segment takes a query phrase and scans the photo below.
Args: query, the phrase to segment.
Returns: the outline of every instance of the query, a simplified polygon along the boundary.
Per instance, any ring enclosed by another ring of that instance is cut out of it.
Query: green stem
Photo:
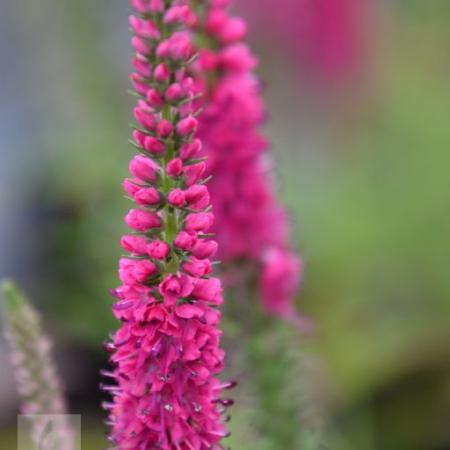
[[[171,206],[167,205],[164,212],[165,220],[165,229],[164,236],[166,241],[172,246],[175,238],[178,232],[179,227],[177,213]],[[173,179],[166,172],[165,168],[175,155],[175,143],[171,140],[167,142],[167,149],[163,161],[163,168],[162,191],[166,197],[175,186],[176,185]],[[171,254],[171,258],[166,268],[167,272],[172,273],[177,272],[179,264],[177,255],[172,250]],[[167,120],[171,121],[171,108],[170,104],[165,104],[162,113],[162,117]]]

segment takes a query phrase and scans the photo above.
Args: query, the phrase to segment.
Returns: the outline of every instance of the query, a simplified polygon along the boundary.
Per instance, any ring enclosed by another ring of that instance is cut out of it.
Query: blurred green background
[[[310,64],[285,48],[281,41],[260,38],[259,22],[251,20],[250,39],[261,60],[260,74],[267,83],[268,122],[267,133],[273,144],[280,197],[291,210],[293,239],[305,260],[304,284],[298,298],[298,308],[316,321],[315,335],[305,337],[284,323],[264,317],[257,306],[230,293],[223,323],[230,376],[239,377],[229,443],[234,449],[291,450],[450,450],[450,175],[450,81],[450,4],[447,0],[377,2],[361,20],[368,31],[358,75],[334,81],[332,72],[322,80],[311,76]],[[83,450],[104,448],[97,369],[107,364],[100,344],[116,326],[111,317],[107,289],[116,285],[116,271],[123,214],[128,205],[120,190],[130,153],[127,147],[132,101],[126,93],[131,54],[128,41],[126,1],[19,0],[2,4],[0,20],[1,89],[0,94],[0,246],[0,275],[16,278],[44,314],[47,330],[56,339],[56,349],[74,413],[83,414]],[[14,448],[17,401],[3,339],[0,343],[0,448]],[[235,2],[248,15],[244,0]]]

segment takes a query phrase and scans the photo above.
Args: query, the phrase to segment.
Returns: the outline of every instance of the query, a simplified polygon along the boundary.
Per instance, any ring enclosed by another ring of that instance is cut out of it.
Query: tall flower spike
[[[246,34],[246,23],[240,18],[230,17],[227,11],[228,0],[202,1],[201,20],[193,26],[204,48],[199,48],[199,55],[195,75],[198,90],[207,92],[202,102],[204,112],[200,115],[198,137],[203,141],[204,155],[208,155],[208,174],[214,175],[209,186],[216,217],[215,230],[219,244],[219,258],[226,263],[250,262],[251,269],[248,278],[257,279],[264,307],[269,313],[284,317],[305,328],[309,323],[296,313],[293,302],[300,281],[301,261],[291,249],[288,240],[288,216],[277,200],[269,173],[271,169],[266,149],[268,144],[259,129],[264,118],[264,108],[260,93],[260,84],[253,72],[258,61],[243,41]]]
[[[130,76],[140,99],[135,110],[137,125],[133,134],[134,144],[141,153],[130,162],[131,178],[124,181],[124,190],[138,205],[126,215],[125,222],[134,231],[121,239],[121,244],[128,255],[121,258],[119,272],[121,286],[111,292],[117,300],[113,307],[114,315],[123,323],[106,347],[111,353],[112,371],[103,373],[114,380],[113,386],[103,386],[112,396],[112,401],[104,404],[109,411],[110,439],[119,450],[192,450],[221,449],[220,442],[227,432],[222,420],[225,409],[233,403],[228,399],[221,399],[222,390],[232,385],[220,383],[215,377],[223,368],[224,353],[219,346],[220,331],[218,327],[221,315],[217,308],[222,302],[221,281],[211,276],[211,258],[218,245],[208,236],[215,216],[210,212],[209,194],[199,162],[195,160],[202,144],[193,137],[198,125],[193,104],[193,83],[187,72],[195,53],[187,25],[197,21],[189,6],[180,1],[146,0],[131,0],[136,14],[129,19],[134,35],[132,42],[136,51],[135,62],[136,72]]]
[[[61,382],[52,359],[51,350],[51,342],[43,333],[41,326],[39,314],[37,312],[11,282],[5,281],[2,285],[4,300],[5,335],[11,350],[10,357],[15,373],[18,392],[23,401],[21,408],[22,414],[41,415],[60,415],[57,426],[52,433],[52,442],[48,450],[71,450],[75,448],[74,436],[73,431],[63,415],[67,414],[66,405]],[[32,421],[32,439],[35,440],[36,448],[40,445],[41,432],[46,424],[45,419]]]

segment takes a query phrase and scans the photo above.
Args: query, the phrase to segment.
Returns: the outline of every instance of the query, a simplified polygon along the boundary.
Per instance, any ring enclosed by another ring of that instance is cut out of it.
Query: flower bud
[[[123,187],[125,191],[130,197],[134,197],[134,196],[142,187],[135,183],[139,183],[139,180],[133,179],[128,179],[130,178],[123,180]]]
[[[220,280],[216,278],[204,279],[200,278],[195,280],[195,285],[192,294],[195,298],[209,302],[215,302],[220,295],[222,291]]]
[[[135,142],[138,146],[143,147],[144,147],[144,141],[147,135],[139,130],[133,130],[132,135]]]
[[[149,88],[147,83],[142,79],[140,75],[136,73],[131,73],[130,78],[131,82],[134,88],[137,93],[143,96],[145,96]]]
[[[149,256],[157,260],[162,260],[166,259],[170,252],[170,247],[166,242],[159,240],[155,240],[153,241],[147,245],[147,252]]]
[[[218,58],[217,53],[210,49],[202,49],[200,52],[199,61],[200,67],[205,71],[212,71],[216,69],[218,64]]]
[[[140,18],[133,16],[129,16],[129,23],[134,32],[140,36],[147,39],[158,39],[160,34],[158,29],[155,25],[151,20],[140,19]]]
[[[143,14],[150,13],[155,13],[162,12],[164,9],[164,5],[163,0],[131,0],[131,3],[134,9]]]
[[[201,141],[198,139],[194,139],[192,142],[184,144],[181,148],[180,152],[180,156],[183,161],[194,158],[199,154],[202,148]]]
[[[161,63],[155,68],[154,72],[154,76],[155,80],[161,83],[163,83],[167,82],[170,78],[170,72],[166,64],[165,63]]]
[[[180,136],[184,137],[188,136],[192,134],[196,131],[198,123],[198,122],[193,116],[189,116],[184,119],[181,120],[177,125],[177,132]]]
[[[184,93],[182,88],[180,84],[178,83],[174,83],[169,86],[166,91],[165,95],[166,99],[170,102],[177,102],[183,98],[184,97]]]
[[[156,138],[152,136],[147,136],[144,140],[144,144],[143,146],[145,150],[152,154],[156,155],[161,154],[165,152],[165,145],[160,141]]]
[[[134,109],[134,116],[136,120],[140,125],[148,130],[155,130],[156,121],[154,116],[148,108],[142,106],[146,104],[142,101],[140,101],[139,106]]]
[[[184,173],[186,178],[186,182],[187,186],[191,186],[193,185],[202,179],[206,170],[206,164],[205,162],[201,162],[199,163],[185,166],[184,169]]]
[[[134,67],[139,75],[143,77],[148,79],[151,77],[152,73],[151,66],[149,62],[141,55],[137,55],[133,60],[132,62]]]
[[[135,177],[141,180],[149,182],[155,182],[157,177],[158,167],[153,161],[146,157],[141,155],[136,155],[131,161],[129,165],[129,169],[131,174]]]
[[[174,189],[169,193],[168,198],[168,203],[172,205],[173,206],[180,208],[184,206],[186,204],[186,200],[184,191],[180,189]]]
[[[190,10],[189,6],[185,5],[176,5],[168,9],[164,16],[164,22],[167,24],[171,24],[182,23],[186,21],[190,14]]]
[[[137,191],[134,195],[134,199],[138,205],[157,205],[160,201],[160,195],[158,191],[153,187],[149,187],[147,188],[142,188]]]
[[[174,241],[174,245],[178,248],[185,251],[190,251],[197,239],[197,238],[193,235],[184,231],[181,231],[177,236]]]
[[[161,107],[163,104],[163,99],[160,93],[155,89],[148,89],[148,91],[146,91],[146,97],[148,104],[152,107]]]
[[[212,240],[198,239],[191,251],[194,256],[199,259],[204,259],[209,258],[215,255],[218,249],[218,245],[216,241]]]
[[[223,44],[231,44],[238,41],[242,40],[245,36],[247,32],[247,28],[246,24],[244,20],[240,18],[230,18],[220,32],[220,39]]]
[[[166,169],[167,172],[170,176],[175,178],[181,175],[183,171],[183,164],[181,159],[180,158],[177,158],[173,159],[167,164]]]
[[[132,45],[137,52],[144,55],[148,55],[151,54],[152,50],[151,48],[144,40],[137,36],[134,36],[131,40]]]
[[[145,260],[134,260],[125,258],[121,258],[119,264],[119,276],[121,280],[124,284],[131,285],[135,283],[142,283],[157,271],[157,267],[151,261]]]
[[[130,253],[138,255],[142,255],[146,254],[147,250],[147,243],[148,243],[147,239],[141,236],[126,235],[121,238],[121,245],[123,249]]]
[[[186,217],[185,226],[185,231],[202,232],[207,232],[213,224],[214,216],[210,213],[191,213]]]
[[[209,205],[210,201],[210,197],[208,189],[205,185],[200,185],[194,184],[188,188],[185,192],[185,198],[191,209],[198,211],[205,209]]]
[[[191,256],[182,266],[183,270],[190,275],[199,278],[211,273],[212,269],[212,266],[209,260],[199,260]]]
[[[193,284],[189,277],[185,275],[169,275],[160,283],[160,291],[164,298],[166,302],[170,304],[181,298],[186,297],[190,295],[193,289]]]
[[[131,228],[137,231],[144,232],[148,231],[153,228],[159,228],[162,224],[161,219],[157,214],[142,210],[138,209],[131,209],[125,218],[125,223]]]
[[[157,132],[160,137],[165,139],[171,135],[173,131],[173,127],[172,123],[168,120],[167,119],[163,119],[158,123],[157,128]]]

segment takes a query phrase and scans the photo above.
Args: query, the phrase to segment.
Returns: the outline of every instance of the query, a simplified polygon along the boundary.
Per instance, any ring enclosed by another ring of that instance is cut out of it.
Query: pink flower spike
[[[207,175],[213,176],[208,184],[211,195],[215,220],[214,232],[219,244],[219,258],[230,265],[243,260],[248,262],[255,270],[263,303],[267,312],[290,319],[295,310],[293,305],[299,277],[299,266],[288,262],[292,253],[289,247],[288,216],[276,198],[275,191],[267,166],[267,143],[260,130],[265,117],[264,105],[261,96],[261,85],[253,71],[258,63],[257,59],[242,40],[246,32],[246,26],[242,19],[230,17],[227,10],[228,0],[215,0],[206,7],[206,21],[196,26],[217,44],[207,49],[199,48],[199,59],[196,63],[195,82],[201,92],[203,86],[208,86],[207,95],[199,101],[204,109],[200,115],[197,136],[203,143],[202,156],[208,156]],[[267,263],[267,256],[275,250],[285,255],[278,259],[281,272],[277,272],[277,265]],[[201,257],[201,253],[194,254],[203,245],[200,241],[191,253]],[[236,282],[251,283],[250,277],[246,275]],[[259,7],[261,0],[247,0]],[[275,282],[266,282],[272,278],[280,278]],[[319,3],[334,3],[327,0]]]
[[[178,208],[179,208],[183,207],[186,203],[186,201],[185,194],[183,190],[177,188],[171,191],[168,196],[168,200],[169,204]]]
[[[166,259],[170,252],[170,247],[166,242],[156,239],[147,245],[147,249],[146,249],[149,256],[157,260],[162,260]]]
[[[176,158],[174,159],[173,159],[167,164],[166,169],[167,172],[170,176],[175,178],[180,176],[182,174],[183,170],[183,163],[181,159],[180,158]]]
[[[144,98],[136,103],[135,117],[139,126],[133,131],[133,139],[140,152],[128,164],[132,177],[124,181],[124,189],[138,206],[127,213],[125,223],[136,232],[122,236],[121,245],[129,254],[120,260],[119,273],[121,285],[112,291],[117,300],[112,307],[113,314],[121,323],[107,345],[112,366],[113,385],[104,387],[112,396],[106,405],[111,432],[109,438],[117,449],[201,450],[219,448],[221,439],[228,433],[223,423],[225,400],[220,402],[222,387],[216,377],[223,368],[224,353],[220,346],[220,314],[215,307],[222,302],[220,283],[215,279],[210,280],[211,263],[207,258],[197,259],[193,253],[202,257],[212,253],[210,241],[197,244],[214,220],[210,210],[208,189],[196,182],[205,170],[191,159],[200,154],[201,144],[195,137],[199,102],[195,96],[203,84],[198,82],[196,63],[191,60],[195,30],[187,27],[201,27],[200,22],[184,0],[130,0],[136,14],[130,20],[136,52],[133,63],[137,72],[131,76],[135,91]],[[189,196],[189,211],[177,210],[186,206],[186,191]],[[223,0],[214,0],[214,8]]]
[[[125,223],[131,228],[137,231],[144,232],[148,231],[154,228],[159,228],[161,225],[161,219],[157,214],[138,209],[131,209],[125,218]]]
[[[148,182],[155,182],[157,178],[158,170],[158,166],[151,160],[141,155],[136,155],[131,161],[129,165],[129,169],[131,174],[135,177],[141,180]]]

